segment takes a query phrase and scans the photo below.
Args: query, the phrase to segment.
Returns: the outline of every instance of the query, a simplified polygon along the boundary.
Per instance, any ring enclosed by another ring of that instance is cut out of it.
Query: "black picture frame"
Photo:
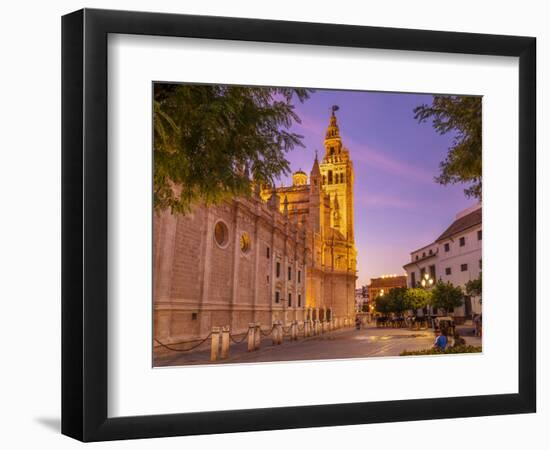
[[[311,427],[524,413],[536,412],[536,199],[536,38],[526,37],[413,30],[328,24],[85,9],[62,17],[62,433],[83,441],[91,441]],[[369,48],[519,57],[519,289],[517,293],[519,305],[519,393],[508,394],[271,408],[109,418],[107,414],[108,383],[107,332],[107,197],[107,38],[110,33]]]

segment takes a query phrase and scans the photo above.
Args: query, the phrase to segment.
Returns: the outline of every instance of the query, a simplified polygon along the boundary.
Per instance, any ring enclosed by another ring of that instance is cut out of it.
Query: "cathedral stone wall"
[[[303,320],[303,313],[306,303],[306,233],[304,227],[294,223],[285,215],[271,209],[259,198],[243,198],[212,206],[195,206],[190,214],[173,216],[167,211],[154,217],[154,333],[156,338],[164,343],[177,342],[202,338],[208,334],[213,326],[230,326],[233,333],[244,333],[251,322],[260,322],[263,328],[270,328],[274,320]],[[216,237],[216,227],[220,222],[227,233],[221,243]],[[279,265],[279,273],[277,277],[277,261]]]
[[[305,318],[322,319],[330,315],[340,317],[354,314],[356,267],[356,255],[353,221],[353,167],[348,150],[342,146],[335,115],[333,111],[325,141],[325,154],[320,164],[316,157],[309,177],[300,170],[293,175],[293,186],[263,189],[246,198],[239,198],[212,206],[197,205],[186,215],[174,215],[166,211],[154,217],[153,253],[154,269],[154,335],[160,342],[167,343],[195,340],[207,336],[213,326],[230,326],[233,334],[246,332],[249,322],[259,322],[265,330],[277,319],[286,325],[295,320],[301,321]]]

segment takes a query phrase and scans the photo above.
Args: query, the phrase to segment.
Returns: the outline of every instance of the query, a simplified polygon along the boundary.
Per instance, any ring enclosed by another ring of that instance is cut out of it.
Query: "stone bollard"
[[[254,351],[260,348],[261,338],[261,325],[260,323],[256,323],[255,328]]]
[[[304,338],[307,338],[309,335],[309,320],[304,320]]]
[[[317,319],[316,318],[315,325],[315,330],[314,334],[317,335],[321,334],[320,333],[320,321]]]
[[[271,329],[272,335],[272,345],[278,345],[278,326],[276,320],[272,325],[272,331]]]
[[[222,330],[221,339],[221,351],[220,358],[222,359],[226,359],[229,357],[230,339],[230,327],[228,326],[223,326],[221,332]]]
[[[278,333],[277,331],[278,339],[278,345],[281,345],[283,341],[283,329],[282,322],[280,321],[278,321],[277,325]]]
[[[219,353],[220,335],[220,327],[212,327],[211,342],[211,353],[210,360],[215,362],[218,358]]]
[[[249,352],[254,350],[255,348],[255,324],[253,323],[249,323],[248,328],[248,338],[247,336],[248,350]]]

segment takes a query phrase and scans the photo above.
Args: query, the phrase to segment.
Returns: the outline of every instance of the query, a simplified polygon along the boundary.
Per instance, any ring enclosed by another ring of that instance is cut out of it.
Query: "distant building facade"
[[[426,273],[435,282],[440,280],[464,288],[467,282],[478,278],[482,271],[482,205],[476,205],[457,214],[452,224],[432,243],[412,252],[410,261],[403,267],[407,273],[407,282],[409,287],[415,287],[419,286]],[[481,314],[481,296],[470,297],[465,295],[463,305],[455,309],[452,313],[455,317],[469,318],[474,314]]]
[[[360,312],[363,311],[363,307],[367,305],[368,303],[367,291],[363,288],[359,288],[355,290],[355,308],[356,312]]]
[[[379,277],[370,279],[370,283],[368,286],[368,297],[371,302],[375,300],[378,296],[387,294],[391,289],[396,288],[403,287],[407,287],[407,276],[403,275],[384,275]]]
[[[277,319],[286,324],[294,320],[302,321],[307,318],[323,320],[333,316],[351,316],[355,309],[356,251],[354,237],[353,210],[353,165],[348,151],[342,144],[334,110],[325,137],[325,154],[320,164],[316,155],[309,177],[301,170],[294,173],[292,186],[260,189],[257,185],[250,197],[238,198],[213,206],[197,205],[186,215],[173,215],[167,211],[154,217],[154,336],[163,343],[199,339],[207,335],[213,326],[230,326],[233,333],[245,332],[250,322],[259,322],[267,328]]]

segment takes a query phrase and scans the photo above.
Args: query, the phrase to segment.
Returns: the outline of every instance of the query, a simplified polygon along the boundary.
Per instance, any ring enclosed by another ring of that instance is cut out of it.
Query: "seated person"
[[[436,329],[436,338],[434,343],[433,348],[438,349],[442,351],[444,351],[446,348],[448,341],[446,334],[446,330]]]

